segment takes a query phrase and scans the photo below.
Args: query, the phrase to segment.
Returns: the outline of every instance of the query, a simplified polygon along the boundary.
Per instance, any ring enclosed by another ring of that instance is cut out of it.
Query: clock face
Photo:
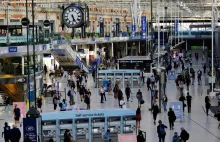
[[[83,13],[81,9],[82,8],[70,6],[65,9],[64,10],[62,15],[63,21],[66,26],[70,28],[76,28],[82,25],[83,21]]]

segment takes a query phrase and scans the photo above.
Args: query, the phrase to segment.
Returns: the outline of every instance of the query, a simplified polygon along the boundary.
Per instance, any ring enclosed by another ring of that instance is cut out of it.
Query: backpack
[[[162,126],[161,124],[160,126],[160,130],[159,128],[160,132],[160,135],[165,135],[166,133],[163,127]]]
[[[189,140],[190,135],[189,134],[187,131],[185,135],[185,140]]]

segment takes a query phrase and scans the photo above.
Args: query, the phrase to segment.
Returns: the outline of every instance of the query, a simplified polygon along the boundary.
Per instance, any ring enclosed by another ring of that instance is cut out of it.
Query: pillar
[[[128,44],[126,41],[126,49],[125,47],[126,52],[125,50],[126,56],[128,56],[127,50]]]
[[[141,51],[140,48],[140,40],[139,42],[139,51],[138,49],[139,55]]]
[[[112,41],[111,45],[112,57],[114,57],[114,43]]]
[[[76,52],[78,52],[78,45],[76,45]]]
[[[188,50],[187,47],[187,39],[186,42],[186,50],[185,48],[186,52]]]
[[[97,56],[97,43],[95,43],[94,54],[94,58],[98,57]]]
[[[22,68],[22,75],[24,75],[24,56],[22,56],[22,64],[21,62]]]

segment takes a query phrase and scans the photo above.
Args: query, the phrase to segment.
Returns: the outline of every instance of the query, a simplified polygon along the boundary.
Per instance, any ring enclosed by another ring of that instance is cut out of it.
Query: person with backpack
[[[153,75],[150,77],[151,85],[152,85],[151,89],[153,89],[155,84],[155,77]]]
[[[189,140],[189,134],[182,126],[181,129],[181,133],[180,134],[181,142],[187,142],[185,141]]]
[[[128,84],[125,90],[126,95],[127,99],[127,103],[128,102],[130,97],[131,91],[130,87],[129,86]]]
[[[21,137],[21,134],[20,129],[17,128],[15,124],[13,124],[12,127],[13,127],[10,131],[10,138],[9,136],[10,142],[19,142]]]
[[[143,100],[142,93],[140,90],[141,89],[139,89],[136,95],[136,96],[138,100],[138,107],[142,108],[141,107],[141,101]]]
[[[176,119],[175,113],[174,112],[171,107],[170,109],[169,107],[168,117],[170,128],[170,130],[174,129],[174,123]]]
[[[163,122],[160,120],[158,121],[159,125],[157,127],[157,131],[159,139],[159,142],[165,142],[165,138],[166,134],[165,128],[167,128],[167,126],[161,123]]]
[[[201,79],[202,73],[200,69],[199,70],[197,73],[198,83],[199,86],[201,82]]]
[[[179,137],[177,132],[175,132],[173,137],[172,142],[180,142],[180,135]]]
[[[87,110],[90,110],[90,99],[88,95],[89,94],[86,94],[84,100],[84,101],[87,105]]]

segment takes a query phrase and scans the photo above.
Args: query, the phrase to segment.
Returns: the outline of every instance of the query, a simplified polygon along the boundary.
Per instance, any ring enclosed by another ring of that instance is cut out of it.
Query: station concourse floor
[[[166,131],[166,135],[165,142],[172,142],[172,138],[174,134],[174,132],[178,132],[180,135],[180,128],[183,127],[189,132],[190,136],[188,142],[220,142],[220,129],[218,129],[218,121],[212,117],[214,114],[211,112],[208,113],[212,116],[206,116],[203,107],[205,107],[204,97],[205,98],[208,86],[207,82],[208,76],[203,74],[202,79],[202,85],[198,85],[197,81],[196,79],[194,85],[190,85],[190,95],[193,97],[192,102],[191,114],[187,112],[187,108],[185,109],[184,116],[183,120],[175,122],[174,130],[169,130],[169,125],[167,114],[161,108],[162,113],[158,114],[157,121],[162,119],[163,124],[165,124],[168,128]],[[156,125],[153,124],[153,117],[151,113],[148,109],[150,108],[150,91],[147,91],[146,83],[141,89],[145,103],[141,108],[142,115],[141,126],[140,130],[145,131],[146,133],[146,142],[159,142],[158,137],[156,129]],[[106,93],[107,101],[102,104],[100,102],[100,97],[98,94],[98,89],[94,87],[94,85],[91,74],[89,77],[87,85],[90,89],[92,93],[91,100],[91,109],[106,108],[118,108],[118,100],[115,100],[113,96],[111,96]],[[167,85],[166,94],[168,98],[168,104],[167,108],[169,108],[169,102],[174,101],[179,101],[179,93],[175,86],[174,80],[168,80]],[[11,126],[13,123],[12,112],[2,112],[5,107],[0,107],[0,132],[2,132],[4,123],[6,120]],[[136,93],[139,88],[132,88],[132,102],[126,102],[126,105],[128,108],[137,109],[138,103],[136,97]],[[193,67],[197,73],[198,68],[202,70],[202,64],[201,57],[199,61],[195,61],[194,55],[193,58]],[[60,91],[64,90],[64,88],[69,88],[65,85],[67,85],[67,78],[62,77],[58,79],[60,82]],[[48,112],[53,111],[53,104],[49,104],[44,101],[43,108],[43,112]],[[77,106],[81,108],[86,108],[84,101],[80,101],[79,95],[76,95],[75,98]],[[217,106],[217,102],[215,99],[211,99],[212,106]],[[49,84],[52,82],[47,74],[47,83]],[[4,141],[0,137],[0,142]],[[67,100],[68,102],[68,96],[66,96]],[[187,63],[185,66],[189,66]],[[21,131],[22,133],[22,126]]]

